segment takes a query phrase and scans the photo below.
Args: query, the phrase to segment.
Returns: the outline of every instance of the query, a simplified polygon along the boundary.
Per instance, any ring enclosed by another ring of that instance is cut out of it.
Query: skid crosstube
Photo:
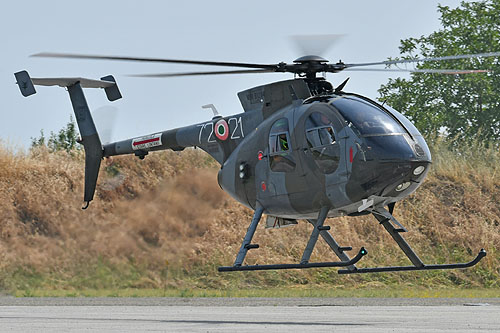
[[[239,271],[251,271],[268,270],[291,269],[321,268],[332,267],[344,267],[356,264],[363,256],[367,254],[367,250],[362,247],[358,253],[355,257],[348,261],[330,262],[307,263],[291,264],[281,264],[259,265],[232,266],[223,266],[218,268],[218,272]]]
[[[487,254],[485,250],[481,249],[477,256],[471,261],[466,263],[447,264],[427,265],[423,265],[422,267],[412,266],[394,266],[384,267],[362,268],[358,268],[354,270],[348,270],[344,269],[338,271],[338,274],[347,274],[370,273],[387,272],[408,271],[431,270],[456,269],[462,269],[474,266]]]

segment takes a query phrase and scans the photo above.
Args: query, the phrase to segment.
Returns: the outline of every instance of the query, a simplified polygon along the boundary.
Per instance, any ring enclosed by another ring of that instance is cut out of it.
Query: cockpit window
[[[277,172],[290,172],[294,170],[296,165],[292,156],[291,152],[289,130],[287,118],[281,118],[272,125],[269,136],[269,144],[270,158],[269,158],[271,170]]]
[[[306,123],[306,136],[309,146],[310,147],[314,147],[323,146],[335,143],[335,137],[334,132],[332,126],[332,122],[323,113],[314,112],[307,118]]]
[[[332,122],[324,113],[314,112],[306,119],[305,128],[306,126],[306,139],[308,147],[307,151],[311,154],[318,168],[321,172],[326,174],[334,172],[338,168],[340,153],[340,148],[336,141]]]
[[[407,134],[405,130],[397,121],[384,111],[369,103],[354,97],[343,97],[332,102],[332,105],[336,107],[345,119],[349,127],[362,136],[368,136],[390,134]]]
[[[309,147],[315,147],[329,145],[335,143],[335,137],[333,132],[333,128],[330,126],[323,127],[315,128],[307,130],[306,135]]]

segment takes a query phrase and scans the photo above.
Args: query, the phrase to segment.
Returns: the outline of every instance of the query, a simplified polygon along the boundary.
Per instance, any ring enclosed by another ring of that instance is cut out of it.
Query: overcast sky
[[[440,28],[437,3],[457,8],[459,1],[445,0],[438,1],[368,0],[307,2],[303,1],[188,1],[128,1],[124,0],[48,1],[2,1],[0,5],[0,139],[12,147],[28,147],[31,137],[38,136],[41,128],[47,133],[61,129],[67,123],[72,112],[69,96],[61,87],[37,87],[37,94],[28,98],[22,97],[15,83],[13,72],[25,69],[34,77],[80,76],[96,79],[108,74],[114,74],[124,98],[112,103],[108,102],[102,90],[85,90],[88,102],[92,110],[108,105],[118,108],[114,124],[113,141],[178,127],[211,119],[211,111],[200,108],[203,104],[213,103],[224,116],[242,111],[237,95],[239,91],[267,83],[292,78],[287,74],[257,74],[157,79],[129,78],[124,74],[139,73],[216,70],[212,67],[183,65],[131,63],[102,61],[32,58],[28,56],[41,51],[172,58],[180,59],[266,63],[289,62],[302,55],[290,44],[289,35],[320,34],[348,34],[323,56],[332,61],[357,62],[380,61],[397,56],[401,39],[426,35]],[[328,78],[335,86],[348,77],[352,77],[345,90],[377,98],[380,85],[387,82],[389,75],[377,73],[346,73],[329,74]]]

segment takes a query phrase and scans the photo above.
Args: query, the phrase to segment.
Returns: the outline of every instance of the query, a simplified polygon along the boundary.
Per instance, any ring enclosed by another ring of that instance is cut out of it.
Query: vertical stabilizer
[[[84,200],[86,204],[82,209],[86,209],[94,196],[101,160],[103,157],[103,148],[93,120],[85,97],[82,88],[101,88],[105,90],[108,100],[114,101],[122,97],[115,80],[113,76],[110,75],[103,77],[99,80],[88,79],[79,77],[59,78],[31,78],[27,71],[21,71],[14,74],[20,89],[23,96],[27,97],[36,93],[34,85],[51,86],[58,86],[67,88],[70,97],[81,138],[81,144],[83,144],[85,152],[85,179]]]
[[[68,87],[68,90],[79,129],[82,141],[85,151],[85,179],[84,200],[86,203],[85,210],[93,199],[101,161],[103,154],[102,145],[82,89],[80,83],[77,83]]]

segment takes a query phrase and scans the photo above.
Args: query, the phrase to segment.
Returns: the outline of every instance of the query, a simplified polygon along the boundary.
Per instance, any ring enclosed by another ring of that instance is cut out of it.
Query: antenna
[[[213,104],[206,104],[208,105],[203,105],[202,108],[205,109],[212,109],[212,111],[214,115],[213,119],[214,118],[220,118],[222,117],[216,108]]]

